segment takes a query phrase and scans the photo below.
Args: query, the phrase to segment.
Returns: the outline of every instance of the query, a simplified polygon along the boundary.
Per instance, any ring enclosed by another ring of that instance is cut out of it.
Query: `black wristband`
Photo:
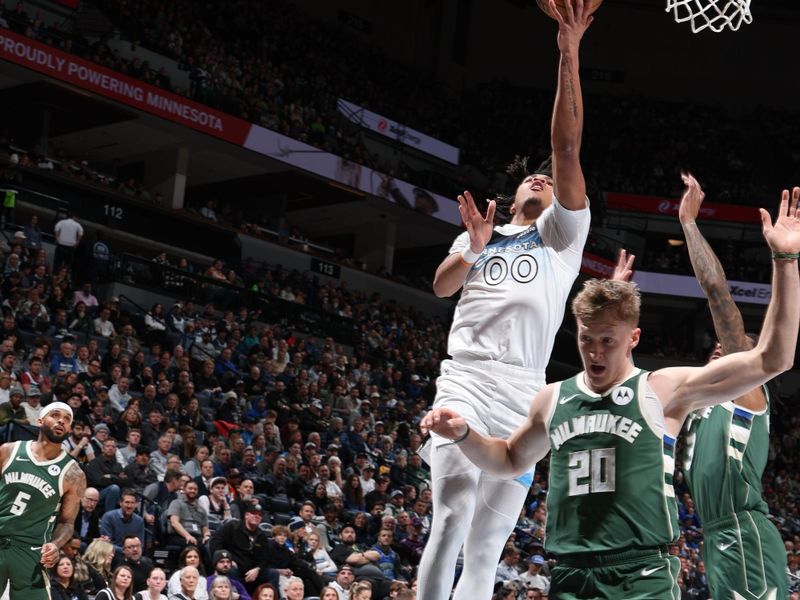
[[[471,431],[471,429],[468,423],[466,423],[466,428],[467,426],[466,432],[460,437],[451,441],[454,444],[458,444],[462,442],[467,438]]]

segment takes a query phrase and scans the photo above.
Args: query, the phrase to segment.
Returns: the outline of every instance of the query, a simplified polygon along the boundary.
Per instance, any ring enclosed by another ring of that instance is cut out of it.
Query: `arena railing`
[[[243,306],[252,311],[260,311],[260,321],[279,324],[306,334],[321,337],[331,336],[339,342],[354,346],[359,340],[356,321],[312,306],[299,304],[282,299],[276,296],[251,289],[248,285],[232,284],[130,254],[121,254],[114,263],[113,280],[158,292],[180,300],[190,299],[197,305],[211,303],[219,310],[235,310]]]

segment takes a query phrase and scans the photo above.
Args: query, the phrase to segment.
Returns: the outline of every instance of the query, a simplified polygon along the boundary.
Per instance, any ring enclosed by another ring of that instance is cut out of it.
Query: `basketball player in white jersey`
[[[552,175],[548,163],[528,174],[526,160],[516,160],[508,170],[518,184],[510,206],[510,223],[493,227],[497,201],[491,201],[484,219],[468,191],[459,197],[459,209],[467,231],[455,239],[448,256],[437,269],[433,288],[438,297],[447,297],[464,288],[454,316],[447,349],[453,360],[443,361],[434,407],[449,407],[463,415],[471,427],[483,434],[505,438],[526,419],[532,398],[545,385],[545,371],[564,312],[568,295],[579,270],[590,221],[583,174],[579,160],[583,118],[578,56],[580,41],[592,18],[582,0],[571,0],[571,5],[560,14],[552,1],[549,6],[558,20],[559,76],[551,129]],[[464,567],[453,600],[486,600],[491,597],[496,567],[504,545],[513,529],[532,480],[532,472],[516,480],[502,480],[479,471],[449,439],[433,434],[429,457],[433,494],[433,524],[419,568],[418,593],[419,600],[446,600],[450,596],[458,553],[464,545]]]

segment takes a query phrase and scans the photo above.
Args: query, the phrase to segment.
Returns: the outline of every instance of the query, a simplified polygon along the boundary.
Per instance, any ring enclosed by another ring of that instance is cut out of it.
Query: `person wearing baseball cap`
[[[26,399],[21,404],[26,413],[26,417],[29,423],[36,423],[40,416],[42,409],[40,402],[41,396],[41,392],[38,386],[34,385],[30,385],[27,390]]]
[[[0,425],[8,425],[9,422],[13,421],[26,424],[29,423],[24,407],[22,405],[22,401],[25,395],[23,389],[17,386],[14,386],[9,389],[9,402],[0,405]]]
[[[328,585],[335,590],[340,598],[350,598],[349,591],[355,579],[355,575],[353,569],[349,564],[345,563],[340,567],[335,580]]]
[[[233,590],[238,593],[239,600],[251,600],[251,597],[246,588],[240,580],[232,577],[233,567],[233,556],[228,550],[222,549],[213,553],[212,564],[213,574],[207,577],[207,585],[209,590],[211,590],[213,582],[218,576],[223,576],[229,579]]]
[[[279,590],[279,572],[271,566],[270,541],[265,532],[259,527],[262,521],[263,511],[260,504],[247,504],[241,520],[229,520],[214,533],[212,547],[229,552],[231,560],[236,563],[240,577],[244,579],[247,590],[251,593],[262,583],[269,583]]]
[[[544,558],[541,554],[533,554],[528,560],[528,570],[524,572],[520,575],[519,580],[529,589],[533,588],[541,590],[545,594],[549,592],[550,584],[550,578],[543,573],[543,568],[546,562]]]

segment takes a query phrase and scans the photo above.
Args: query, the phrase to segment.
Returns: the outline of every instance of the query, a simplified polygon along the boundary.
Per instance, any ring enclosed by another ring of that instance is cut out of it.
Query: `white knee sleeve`
[[[528,493],[528,489],[515,480],[498,480],[482,474],[478,486],[478,497],[469,531],[464,544],[464,567],[452,600],[489,600],[492,594],[497,566],[503,549],[518,520],[519,514]]]
[[[417,600],[448,600],[453,583],[458,555],[468,531],[477,500],[477,490],[480,471],[466,459],[456,445],[445,445],[431,450],[431,476],[433,499],[433,519],[429,536],[419,567]]]

